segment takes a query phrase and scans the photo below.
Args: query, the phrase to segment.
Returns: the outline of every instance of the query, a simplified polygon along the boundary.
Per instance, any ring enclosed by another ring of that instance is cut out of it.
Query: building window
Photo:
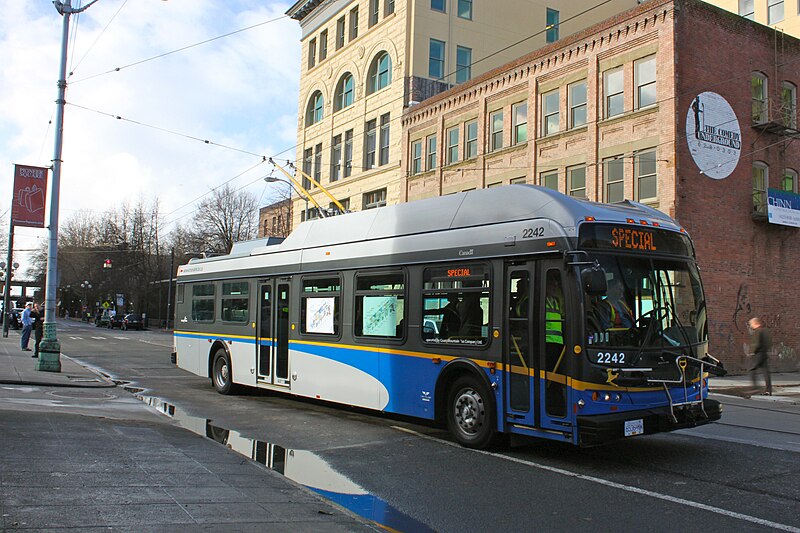
[[[604,160],[603,165],[604,196],[603,201],[610,203],[622,202],[624,199],[624,160],[617,157]]]
[[[797,89],[795,85],[789,82],[783,82],[781,94],[781,113],[784,127],[793,129],[797,129]]]
[[[364,169],[367,170],[374,168],[376,161],[377,121],[374,118],[366,123],[365,129],[364,146]]]
[[[320,33],[319,42],[319,60],[320,62],[326,59],[327,55],[327,45],[328,31],[324,30]]]
[[[309,101],[306,114],[306,126],[312,125],[322,120],[324,103],[322,92],[316,91]]]
[[[457,46],[456,61],[457,61],[456,70],[456,83],[462,83],[471,79],[472,48]]]
[[[605,113],[605,117],[607,118],[622,114],[624,111],[624,76],[622,67],[604,72]]]
[[[334,103],[334,111],[338,111],[352,105],[354,98],[354,81],[352,76],[350,73],[346,73],[339,81],[336,88]]]
[[[369,209],[381,207],[386,205],[386,188],[370,192],[364,194],[363,197],[362,209]]]
[[[418,174],[422,172],[422,141],[418,140],[413,142],[411,146],[411,174],[414,175]]]
[[[353,129],[345,131],[344,152],[344,177],[349,177],[352,173],[353,147]]]
[[[637,201],[644,202],[653,202],[657,200],[658,191],[657,188],[657,176],[656,153],[655,149],[637,153],[635,157],[636,195]]]
[[[377,24],[379,19],[379,0],[370,0],[369,7],[369,19],[368,23],[369,27],[371,27]]]
[[[345,30],[346,26],[345,17],[342,17],[337,20],[336,35],[336,41],[335,46],[337,50],[342,48],[345,43]]]
[[[435,11],[444,12],[442,13],[446,12],[446,0],[431,0],[431,9]]]
[[[754,0],[739,0],[739,9],[738,13],[745,18],[751,20],[755,20],[754,13]]]
[[[436,79],[444,78],[444,64],[445,42],[434,39],[430,39],[429,48],[429,77]]]
[[[760,161],[753,162],[753,213],[766,216],[767,212],[768,167],[764,162]]]
[[[304,150],[303,167],[303,171],[304,175],[302,179],[302,187],[307,190],[311,188],[311,183],[307,176],[310,176],[312,172],[313,148],[308,148]]]
[[[543,135],[547,135],[555,133],[559,131],[559,109],[560,99],[558,90],[554,90],[542,95],[542,131]]]
[[[527,142],[527,120],[528,116],[527,107],[527,102],[522,102],[512,105],[513,137],[513,143],[516,144]]]
[[[752,113],[753,124],[761,124],[768,121],[768,80],[766,76],[758,71],[751,74]]]
[[[426,137],[427,157],[426,166],[426,170],[431,170],[436,168],[436,164],[437,160],[436,155],[437,147],[437,143],[436,134]]]
[[[339,180],[341,176],[342,142],[342,135],[337,135],[333,137],[331,145],[331,166],[330,181],[335,182]]]
[[[586,166],[578,166],[567,169],[567,173],[568,183],[567,182],[568,194],[571,196],[582,198],[586,198]]]
[[[779,22],[784,19],[784,0],[768,0],[768,24],[774,24]]]
[[[637,109],[646,107],[655,104],[657,99],[656,90],[656,60],[655,56],[651,56],[639,60],[634,63],[636,90],[636,105]]]
[[[391,59],[387,52],[381,52],[376,56],[371,65],[368,77],[369,82],[368,89],[368,94],[376,92],[388,86],[391,82]]]
[[[559,11],[547,7],[546,16],[546,42],[551,43],[557,41],[559,38]]]
[[[490,151],[494,151],[503,148],[503,111],[501,110],[490,114]]]
[[[540,175],[539,185],[546,188],[558,191],[559,190],[558,185],[559,178],[558,177],[558,170],[549,170],[551,171],[542,172]]]
[[[478,134],[478,125],[477,120],[469,121],[465,126],[465,136],[464,159],[471,159],[477,157],[478,140],[477,142]]]
[[[452,164],[459,161],[458,151],[459,141],[459,127],[454,127],[447,130],[446,139],[447,137],[447,164]]]
[[[314,180],[319,184],[321,180],[322,158],[322,144],[320,143],[315,146],[314,159]]]
[[[394,13],[395,9],[395,1],[393,0],[386,0],[384,6],[384,16],[387,16]]]
[[[472,13],[473,5],[473,0],[458,0],[457,5],[457,13],[458,17],[469,20],[472,20],[473,16],[473,11]]]
[[[795,193],[799,190],[797,189],[798,177],[798,173],[792,169],[787,169],[784,169],[783,177],[781,183],[781,190],[788,192]]]
[[[358,37],[358,7],[354,7],[350,12],[349,38],[350,42]]]
[[[587,86],[586,81],[582,81],[570,85],[568,89],[569,123],[569,128],[575,128],[586,124],[587,120]]]
[[[379,162],[379,166],[385,165],[389,163],[390,128],[390,113],[385,113],[380,118],[380,137]]]
[[[316,61],[316,44],[317,42],[315,38],[309,41],[308,56],[308,69],[314,68]]]

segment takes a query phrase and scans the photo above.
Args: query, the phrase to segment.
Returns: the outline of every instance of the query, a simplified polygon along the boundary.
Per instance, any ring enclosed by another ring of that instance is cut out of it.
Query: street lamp
[[[285,179],[271,176],[266,176],[268,177],[264,177],[264,181],[268,183],[282,182],[288,184],[295,192],[298,196],[305,199],[305,213],[303,218],[306,219],[308,218],[308,198],[301,194],[292,182]]]
[[[6,262],[0,262],[0,273],[2,276],[4,283],[3,306],[3,315],[2,324],[3,337],[8,337],[8,332],[9,324],[8,320],[9,316],[8,309],[10,302],[10,284],[14,271],[19,268],[19,264],[15,262],[12,263],[9,258],[8,268]],[[11,256],[11,248],[9,248],[9,257]]]
[[[69,25],[71,15],[83,12],[98,0],[94,0],[81,7],[73,8],[70,0],[54,0],[54,6],[63,18],[60,64],[59,69],[57,107],[55,117],[55,137],[52,180],[51,181],[46,275],[45,292],[45,310],[43,330],[43,337],[40,344],[40,352],[36,364],[36,370],[40,371],[61,372],[60,351],[61,346],[57,338],[56,325],[56,295],[58,271],[57,267],[59,198],[61,171],[61,160],[63,140],[63,123],[65,103]]]
[[[83,299],[85,303],[84,305],[88,308],[87,291],[87,289],[91,289],[92,287],[91,283],[87,280],[83,282],[80,285],[83,290],[83,294],[84,298]]]

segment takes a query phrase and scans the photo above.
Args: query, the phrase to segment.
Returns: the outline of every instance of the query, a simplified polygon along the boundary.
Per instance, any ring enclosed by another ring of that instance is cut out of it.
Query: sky
[[[228,182],[235,188],[253,192],[263,206],[280,197],[279,184],[265,184],[262,179],[272,168],[261,156],[274,157],[283,163],[295,157],[297,101],[300,61],[300,25],[283,14],[293,3],[268,0],[100,0],[81,14],[71,16],[59,210],[61,224],[80,209],[101,212],[142,201],[149,206],[157,197],[167,223],[187,224],[197,203],[214,188]],[[50,167],[55,145],[55,117],[63,18],[49,0],[16,0],[4,3],[0,29],[0,186],[0,216],[7,227],[12,197],[14,164]],[[47,230],[19,227],[15,232],[15,261],[24,263],[29,250],[47,239]],[[72,0],[73,8],[87,4],[89,0]]]

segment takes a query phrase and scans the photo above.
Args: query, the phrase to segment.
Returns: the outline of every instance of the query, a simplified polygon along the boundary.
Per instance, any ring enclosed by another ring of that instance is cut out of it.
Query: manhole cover
[[[77,389],[75,390],[52,391],[47,394],[55,397],[73,399],[113,399],[117,397],[115,395],[94,390]]]

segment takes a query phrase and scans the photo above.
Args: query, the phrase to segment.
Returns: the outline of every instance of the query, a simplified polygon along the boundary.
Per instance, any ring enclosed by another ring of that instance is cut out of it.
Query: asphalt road
[[[216,394],[209,381],[180,370],[169,362],[173,337],[162,332],[108,330],[73,321],[58,323],[62,352],[127,384],[132,393],[188,428],[209,436],[368,517],[399,531],[435,530],[444,532],[499,531],[584,531],[633,530],[800,531],[800,407],[726,398],[722,423],[670,434],[639,437],[592,449],[576,449],[560,444],[533,441],[522,446],[479,452],[453,445],[443,430],[412,420],[390,417],[257,391],[227,397]]]

